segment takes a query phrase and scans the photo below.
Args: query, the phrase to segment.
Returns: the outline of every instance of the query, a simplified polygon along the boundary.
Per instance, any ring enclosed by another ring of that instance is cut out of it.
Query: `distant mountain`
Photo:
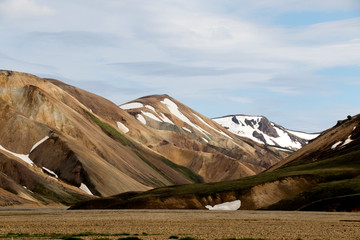
[[[208,184],[198,184],[159,188],[150,191],[117,195],[104,199],[86,201],[72,207],[75,209],[108,208],[148,208],[171,209],[206,209],[206,205],[214,205],[237,200],[241,200],[240,210],[245,209],[297,210],[308,211],[347,211],[360,212],[360,114],[347,119],[339,121],[337,125],[321,133],[318,137],[302,148],[266,171],[257,175],[234,180]]]
[[[130,127],[125,123],[121,123],[121,126],[127,134],[175,163],[188,168],[203,178],[204,182],[214,182],[235,179],[256,174],[264,170],[284,158],[285,154],[274,149],[256,143],[251,140],[246,140],[232,133],[213,121],[167,95],[153,95],[140,98],[120,106],[120,108],[126,111],[132,116],[134,120],[140,123],[151,131],[153,135],[147,135],[140,131]]]
[[[293,131],[285,128],[270,121],[264,116],[233,115],[215,118],[213,120],[231,132],[239,136],[247,138],[259,143],[280,148],[286,150],[295,151],[301,148],[307,144],[309,140],[316,138],[320,134],[316,133],[306,133],[298,131]]]

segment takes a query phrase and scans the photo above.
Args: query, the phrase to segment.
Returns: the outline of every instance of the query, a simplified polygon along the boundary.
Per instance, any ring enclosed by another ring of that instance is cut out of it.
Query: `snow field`
[[[228,128],[228,130],[237,135],[248,138],[259,143],[264,144],[266,143],[253,136],[253,133],[256,132],[263,135],[265,140],[267,144],[274,145],[278,145],[284,148],[300,149],[302,147],[299,141],[294,142],[289,136],[288,132],[294,135],[306,139],[304,140],[309,140],[315,138],[320,134],[310,134],[293,131],[288,130],[284,131],[284,130],[278,127],[274,123],[270,123],[274,128],[279,136],[275,138],[268,135],[264,133],[259,130],[260,125],[259,124],[262,118],[263,117],[251,116],[235,116],[239,123],[238,124],[232,121],[233,115],[228,117],[213,119],[213,120],[218,123],[224,127]],[[250,121],[254,121],[253,127],[245,123],[246,120]]]

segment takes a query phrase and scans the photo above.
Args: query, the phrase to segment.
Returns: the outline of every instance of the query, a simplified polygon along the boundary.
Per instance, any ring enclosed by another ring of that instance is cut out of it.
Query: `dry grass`
[[[77,211],[66,211],[62,209],[34,209],[22,210],[0,209],[0,239],[65,239],[69,237],[84,239],[117,239],[121,238],[120,234],[130,234],[126,236],[146,240],[158,239],[157,240],[167,239],[171,236],[178,236],[179,238],[210,239],[249,238],[254,239],[312,239],[360,239],[360,215],[356,213],[335,213],[260,211],[237,211],[233,212],[193,210],[99,210]]]

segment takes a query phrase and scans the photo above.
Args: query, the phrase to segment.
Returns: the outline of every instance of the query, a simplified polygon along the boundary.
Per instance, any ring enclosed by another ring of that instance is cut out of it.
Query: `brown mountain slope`
[[[352,147],[360,144],[360,114],[352,117],[349,116],[348,119],[338,121],[338,123],[333,127],[325,131],[317,138],[312,141],[311,144],[305,146],[300,150],[296,152],[284,160],[275,165],[268,169],[268,171],[274,171],[274,170],[292,166],[294,166],[321,161],[330,157],[335,157],[342,154]]]
[[[35,168],[40,170],[35,174],[43,174],[44,171],[58,177],[58,181],[66,185],[78,187],[87,186],[93,194],[105,196],[132,190],[146,190],[153,187],[193,182],[188,176],[193,173],[186,174],[176,166],[169,166],[162,156],[127,137],[117,131],[113,120],[119,117],[119,121],[129,119],[128,114],[106,100],[97,96],[93,101],[101,100],[98,104],[102,106],[93,110],[101,109],[104,119],[61,88],[51,82],[29,74],[6,71],[0,71],[0,143],[2,150],[8,153],[8,157],[19,160],[17,156],[20,154],[28,160],[22,163],[30,169]],[[113,105],[116,110],[115,114],[108,115]],[[13,179],[13,181],[21,185],[18,181]],[[48,181],[49,186],[54,185]],[[86,198],[86,193],[81,191]],[[17,167],[12,170],[17,171]]]
[[[151,131],[157,134],[160,138],[148,137],[141,132],[134,130],[130,127],[128,134],[157,152],[165,156],[177,164],[188,167],[196,173],[203,177],[205,182],[214,182],[235,179],[256,174],[266,169],[283,158],[283,155],[274,149],[266,147],[231,133],[210,119],[193,110],[167,95],[154,95],[137,99],[126,104],[119,106],[132,115],[134,120],[140,123]]]

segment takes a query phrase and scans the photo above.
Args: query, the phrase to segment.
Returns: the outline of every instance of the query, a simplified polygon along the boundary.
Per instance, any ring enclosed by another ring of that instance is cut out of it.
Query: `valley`
[[[300,239],[304,240],[325,239],[329,240],[342,239],[355,240],[360,238],[360,216],[356,213],[329,213],[307,212],[265,211],[230,211],[182,210],[117,210],[67,211],[63,209],[0,209],[0,235],[1,239],[62,239],[66,236],[72,236],[81,239],[117,239],[131,237],[146,240],[164,240],[170,237],[187,238],[209,240],[233,238],[239,239],[244,238],[273,240],[284,239],[293,240]]]

